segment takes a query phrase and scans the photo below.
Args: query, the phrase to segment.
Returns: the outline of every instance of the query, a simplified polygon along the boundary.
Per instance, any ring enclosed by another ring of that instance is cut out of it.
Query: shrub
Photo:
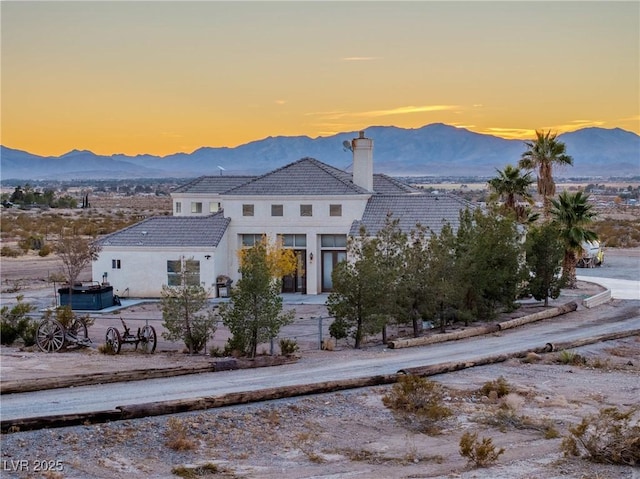
[[[190,450],[195,449],[196,443],[194,440],[187,437],[188,430],[183,420],[173,417],[172,417],[167,420],[167,430],[164,432],[167,439],[165,443],[168,448],[179,451]]]
[[[33,305],[23,302],[23,295],[17,296],[17,304],[10,308],[5,305],[0,308],[0,327],[1,333],[0,342],[8,346],[20,337],[24,340],[26,345],[31,345],[35,343],[35,333],[33,321],[27,315],[37,309]],[[37,330],[37,323],[35,326]]]
[[[114,355],[116,354],[113,343],[108,342],[106,342],[97,347],[98,351],[102,354],[109,355]]]
[[[565,436],[561,444],[561,448],[565,456],[584,457],[595,462],[636,466],[640,465],[640,424],[634,417],[640,408],[635,407],[623,412],[614,407],[600,409],[598,414],[584,417],[580,423],[569,428],[569,435]]]
[[[281,353],[282,355],[289,356],[293,354],[299,350],[299,346],[296,341],[288,338],[282,338],[279,342]]]
[[[8,246],[3,246],[0,250],[0,256],[9,257],[15,258],[21,255],[21,252],[18,250]]]
[[[497,380],[493,381],[489,381],[484,384],[479,392],[485,396],[490,397],[494,396],[498,398],[505,396],[510,392],[511,388],[510,386],[504,377],[500,376]]]
[[[336,339],[336,341],[346,338],[348,335],[348,324],[342,319],[335,319],[329,327],[330,336]]]
[[[579,354],[574,351],[568,350],[562,350],[559,354],[557,361],[562,364],[569,365],[580,366],[584,366],[587,362],[586,358]]]
[[[33,320],[29,320],[25,325],[20,335],[23,341],[25,346],[33,346],[36,342],[36,336],[39,325],[39,321]]]
[[[443,404],[443,390],[440,385],[425,378],[413,375],[400,376],[399,381],[393,385],[390,392],[382,397],[383,404],[392,411],[397,418],[411,424],[417,423],[425,432],[438,432],[437,423],[442,420],[452,415],[452,411]]]
[[[488,465],[496,462],[500,455],[504,453],[504,448],[496,449],[491,438],[484,437],[479,441],[477,433],[471,433],[467,431],[461,437],[459,445],[460,449],[459,450],[460,454],[476,467],[485,467]]]
[[[45,257],[51,254],[51,248],[48,244],[44,244],[40,249],[38,253],[39,256],[41,257]]]
[[[217,474],[228,472],[223,468],[219,468],[215,463],[208,463],[200,465],[188,466],[184,465],[173,467],[171,473],[184,479],[195,479],[201,477],[221,477]]]

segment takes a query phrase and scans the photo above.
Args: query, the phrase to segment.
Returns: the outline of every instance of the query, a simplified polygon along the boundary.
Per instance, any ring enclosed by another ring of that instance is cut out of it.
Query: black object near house
[[[87,286],[80,284],[75,284],[71,293],[69,287],[59,288],[58,291],[60,298],[60,306],[67,306],[71,304],[72,310],[99,310],[114,306],[114,302],[113,287],[109,285],[92,284]]]

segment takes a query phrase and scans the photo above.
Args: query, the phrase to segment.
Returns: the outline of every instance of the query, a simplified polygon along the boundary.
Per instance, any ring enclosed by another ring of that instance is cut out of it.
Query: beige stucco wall
[[[348,235],[353,221],[362,217],[369,195],[348,195],[349,196],[297,197],[289,199],[281,196],[240,197],[236,196],[224,198],[225,216],[233,218],[227,230],[229,272],[236,283],[239,278],[237,250],[242,247],[241,234],[265,234],[274,242],[278,234],[305,234],[307,241],[306,252],[307,294],[318,294],[321,290],[321,258],[320,235],[329,234]],[[300,204],[311,204],[313,208],[313,217],[300,217]],[[328,214],[330,204],[342,204],[342,217],[333,217]],[[283,217],[271,217],[271,204],[283,204]],[[254,216],[249,217],[242,216],[242,204],[254,204]]]
[[[207,216],[218,211],[219,207],[221,203],[221,199],[219,195],[203,194],[172,193],[172,216]],[[196,202],[202,203],[202,213],[191,213],[191,205]],[[181,203],[181,211],[177,212],[176,203]],[[213,210],[211,207],[213,204]]]
[[[104,247],[97,260],[92,263],[92,273],[94,281],[102,281],[103,274],[107,272],[107,280],[114,288],[114,294],[124,297],[149,298],[155,298],[160,297],[162,286],[167,284],[167,260],[192,259],[200,261],[200,278],[202,286],[206,289],[211,289],[212,298],[216,293],[216,279],[219,274],[228,274],[226,267],[227,250],[226,243],[217,249],[209,248],[193,248],[187,251],[173,248],[136,248]],[[120,259],[121,269],[112,268],[112,259]],[[208,260],[205,255],[211,256]]]

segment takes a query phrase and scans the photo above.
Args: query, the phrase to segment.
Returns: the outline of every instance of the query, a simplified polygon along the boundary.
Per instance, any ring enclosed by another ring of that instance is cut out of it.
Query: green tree
[[[593,209],[593,205],[589,203],[589,196],[580,191],[573,193],[565,191],[559,195],[558,199],[551,199],[552,208],[550,212],[554,222],[557,226],[559,233],[564,245],[563,274],[568,288],[576,288],[576,267],[579,255],[582,251],[584,242],[598,241],[598,235],[587,227],[593,222],[597,214]]]
[[[179,285],[171,286],[163,285],[161,296],[161,305],[164,331],[161,335],[166,339],[172,341],[182,340],[189,350],[189,354],[199,353],[206,346],[206,342],[213,336],[216,330],[216,313],[209,307],[209,292],[199,284],[191,284],[187,277],[187,268],[182,268],[180,275],[181,280]]]
[[[553,165],[573,165],[573,159],[566,154],[566,145],[562,142],[558,141],[556,133],[536,131],[536,140],[529,142],[525,142],[527,149],[522,155],[519,164],[520,167],[528,170],[538,170],[538,175],[537,182],[538,192],[543,198],[543,203],[545,216],[549,215],[551,205],[550,200],[555,194],[556,189],[553,177]]]
[[[339,323],[348,328],[355,341],[355,348],[360,348],[365,335],[380,331],[380,322],[381,316],[378,307],[380,296],[378,272],[375,256],[376,246],[372,238],[368,237],[365,230],[361,229],[360,236],[356,238],[350,238],[347,247],[347,254],[348,260],[338,263],[335,267],[332,275],[333,289],[327,300],[327,308],[330,315],[334,316]]]
[[[502,170],[497,170],[498,176],[488,181],[488,185],[491,191],[490,200],[493,201],[502,199],[503,203],[503,209],[514,214],[517,221],[523,223],[529,220],[530,209],[520,204],[521,200],[532,205],[533,199],[529,191],[529,189],[533,181],[529,172],[523,175],[521,169],[508,165]]]
[[[374,286],[381,294],[376,295],[376,299],[383,344],[387,341],[386,329],[387,325],[398,317],[399,296],[403,285],[401,273],[406,262],[405,258],[407,243],[407,235],[402,232],[399,226],[399,219],[395,219],[389,214],[386,219],[383,227],[371,241],[373,260],[376,273],[372,279],[376,282]]]
[[[427,250],[429,243],[429,237],[426,228],[419,226],[411,232],[403,252],[404,261],[400,273],[400,278],[397,299],[398,306],[397,310],[398,322],[412,324],[413,337],[418,337],[423,332],[422,324],[424,319],[428,317],[429,305],[433,293],[430,289],[426,278],[429,265],[429,255]]]
[[[565,281],[560,276],[561,265],[564,254],[564,247],[559,235],[557,225],[550,223],[545,223],[538,227],[532,228],[527,234],[525,246],[527,267],[529,271],[528,292],[537,300],[544,299],[544,307],[548,306],[549,297],[554,299],[558,297]]]
[[[252,358],[256,356],[258,344],[275,338],[282,327],[293,322],[295,311],[283,312],[282,299],[279,294],[281,290],[281,272],[274,271],[270,257],[267,241],[263,241],[243,251],[240,267],[241,277],[236,287],[231,290],[230,302],[220,305],[220,315],[225,325],[232,334],[232,343],[245,354]]]
[[[462,212],[455,242],[455,260],[454,281],[461,294],[461,313],[486,320],[491,319],[500,307],[510,309],[514,307],[514,302],[517,297],[522,273],[519,261],[521,255],[520,234],[513,219],[490,212],[486,214],[479,210]]]
[[[437,318],[441,332],[445,331],[447,321],[452,311],[459,309],[461,297],[454,272],[456,271],[455,236],[452,229],[449,225],[445,225],[439,235],[431,237],[427,248],[428,266],[424,282],[428,292],[426,305],[429,316]]]

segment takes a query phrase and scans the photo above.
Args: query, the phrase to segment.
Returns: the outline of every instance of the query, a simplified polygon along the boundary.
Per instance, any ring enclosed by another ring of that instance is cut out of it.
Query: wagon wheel
[[[114,354],[118,354],[120,352],[122,341],[119,331],[115,328],[109,327],[106,332],[106,337],[105,342],[108,347],[110,347]]]
[[[153,326],[146,325],[142,329],[140,335],[140,341],[142,344],[141,348],[144,353],[152,353],[156,350],[157,339],[156,332]]]
[[[88,329],[86,323],[81,319],[76,318],[67,332],[67,337],[73,340],[77,346],[90,346],[91,341],[88,335]]]
[[[52,319],[43,320],[38,327],[36,334],[36,342],[41,351],[46,352],[55,352],[60,350],[64,346],[65,340],[65,330],[61,323]]]

